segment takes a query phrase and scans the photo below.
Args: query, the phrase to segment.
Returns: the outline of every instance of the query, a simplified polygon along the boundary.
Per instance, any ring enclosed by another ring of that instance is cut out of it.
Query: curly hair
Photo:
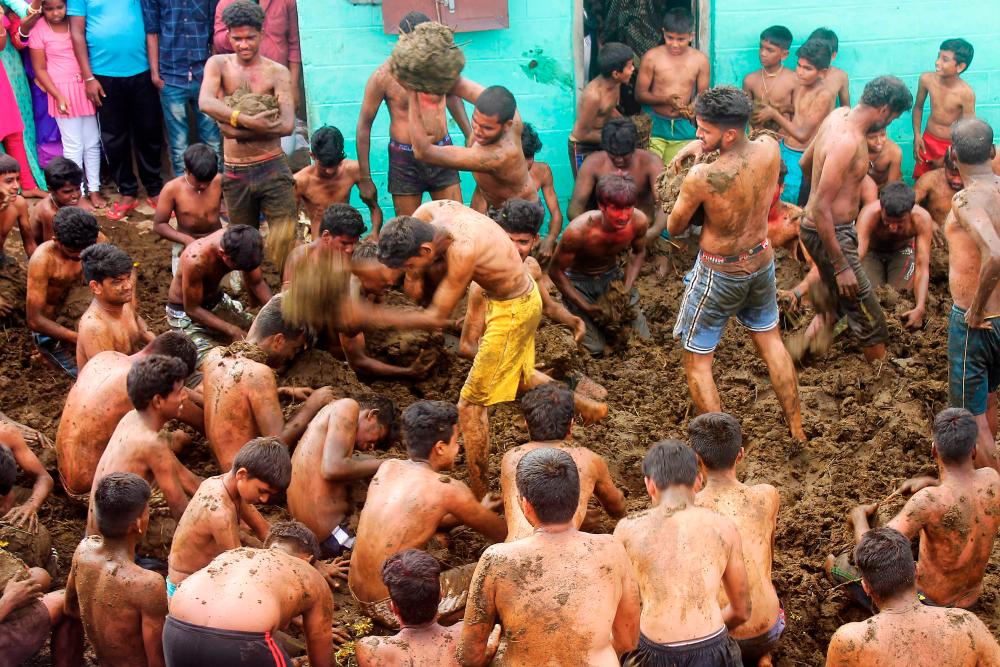
[[[397,269],[402,268],[407,260],[417,255],[422,244],[433,241],[435,233],[433,225],[422,220],[409,216],[397,216],[391,220],[383,227],[378,244],[379,249],[378,256],[379,261],[390,268]]]
[[[912,95],[904,82],[897,77],[888,75],[878,77],[868,82],[864,87],[860,102],[865,105],[872,107],[879,107],[887,105],[894,114],[901,114],[907,111],[912,107],[913,101]]]
[[[540,151],[543,145],[536,130],[530,123],[525,123],[522,128],[522,133],[521,137],[522,145],[522,152],[525,158],[530,160],[534,158],[536,154]]]
[[[510,198],[501,207],[493,212],[491,216],[506,232],[513,234],[538,234],[544,218],[545,210],[541,202],[530,202],[524,199]]]
[[[75,252],[79,252],[96,243],[98,237],[99,229],[96,219],[91,213],[75,206],[68,206],[58,210],[53,219],[53,231],[54,239],[67,249]]]
[[[744,128],[749,121],[751,113],[751,102],[743,91],[733,86],[721,85],[706,90],[699,94],[695,102],[695,112],[696,116],[710,123],[726,128]]]
[[[278,522],[272,526],[264,544],[264,548],[270,548],[274,543],[279,542],[292,545],[301,553],[307,554],[318,559],[322,553],[316,537],[305,525],[297,521],[292,520]]]
[[[629,155],[635,151],[638,139],[638,130],[633,120],[629,118],[612,118],[605,123],[601,133],[601,149],[612,155]]]
[[[222,20],[227,29],[231,29],[239,27],[250,27],[261,31],[265,19],[265,15],[263,10],[259,4],[245,0],[237,0],[222,11]]]
[[[361,215],[352,205],[344,203],[334,203],[327,207],[323,214],[319,229],[320,233],[327,232],[333,237],[341,236],[355,238],[359,237],[367,230]]]

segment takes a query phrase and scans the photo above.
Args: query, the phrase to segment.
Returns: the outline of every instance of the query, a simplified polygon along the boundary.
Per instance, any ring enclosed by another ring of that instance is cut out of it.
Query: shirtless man
[[[694,20],[689,10],[682,8],[675,8],[666,12],[662,24],[664,44],[649,49],[642,57],[635,87],[635,97],[652,120],[652,133],[650,141],[650,151],[659,156],[664,163],[669,163],[679,150],[696,136],[691,107],[694,99],[710,86],[710,64],[705,54],[691,46],[694,36]]]
[[[824,84],[834,96],[837,107],[850,106],[849,76],[846,71],[831,64],[827,74],[824,78]],[[814,30],[805,41],[817,40],[823,42],[828,46],[831,56],[831,63],[838,59],[839,39],[836,33],[828,28],[822,27]]]
[[[9,422],[0,422],[0,447],[5,449],[0,466],[0,516],[5,524],[35,532],[43,528],[38,520],[38,511],[51,492],[54,485],[53,479],[36,455],[28,446],[18,428]],[[19,469],[24,474],[34,479],[30,493],[24,498],[24,489],[13,486],[19,474]]]
[[[167,598],[162,578],[158,573],[142,568],[134,562],[136,549],[148,527],[150,487],[144,479],[132,472],[114,472],[100,478],[95,487],[92,500],[94,529],[76,548],[67,580],[65,605],[68,615],[82,619],[87,636],[100,664],[110,667],[161,667],[165,665],[161,637],[167,610]]]
[[[860,208],[861,190],[869,168],[866,136],[887,126],[912,106],[912,97],[902,80],[891,76],[881,76],[866,84],[859,104],[850,109],[840,108],[831,113],[823,123],[801,160],[803,175],[812,184],[800,228],[800,238],[820,273],[819,288],[829,295],[805,334],[805,342],[809,342],[846,314],[850,329],[858,339],[866,359],[872,361],[884,358],[887,333],[884,313],[857,255],[857,233],[853,223]]]
[[[568,140],[570,164],[575,177],[587,156],[601,149],[600,144],[603,126],[613,117],[620,117],[621,113],[617,109],[619,103],[621,87],[629,84],[635,69],[634,61],[635,55],[631,48],[618,42],[609,42],[600,46],[597,59],[598,75],[585,86],[579,98],[574,126]]]
[[[500,468],[502,494],[504,502],[504,516],[507,523],[507,542],[518,540],[533,534],[534,528],[522,512],[516,484],[516,473],[519,463],[528,453],[541,448],[556,449],[568,453],[576,464],[580,484],[578,506],[572,518],[573,527],[579,529],[589,517],[588,506],[591,496],[595,497],[610,518],[619,519],[625,515],[625,498],[623,492],[616,487],[604,458],[587,448],[570,446],[574,413],[573,392],[551,382],[531,390],[522,397],[521,403],[530,439],[528,443],[509,449],[504,455]]]
[[[794,258],[801,258],[802,254],[799,239],[799,221],[802,211],[800,207],[782,200],[781,196],[784,186],[784,181],[787,174],[787,168],[783,160],[779,166],[778,188],[774,193],[767,217],[769,242],[774,249],[783,248]]]
[[[77,332],[54,321],[73,287],[82,283],[81,252],[98,241],[98,225],[93,215],[77,207],[65,207],[57,213],[53,222],[54,238],[41,244],[28,262],[26,304],[26,319],[36,347],[48,361],[75,379],[78,373],[76,359]]]
[[[638,648],[622,659],[622,664],[631,667],[653,667],[675,663],[683,658],[684,664],[711,665],[715,667],[742,667],[739,650],[729,631],[742,626],[751,616],[751,598],[740,534],[732,520],[712,510],[696,506],[695,487],[698,475],[697,457],[689,447],[676,440],[666,440],[653,445],[645,457],[642,467],[646,489],[651,498],[652,509],[621,520],[613,534],[624,546],[631,560],[639,585],[642,607]],[[719,599],[723,590],[729,603],[720,608]]]
[[[372,395],[358,400],[347,398],[334,401],[324,406],[310,423],[293,452],[291,481],[287,493],[288,508],[291,516],[305,525],[316,535],[324,559],[334,558],[353,548],[355,540],[348,527],[351,510],[351,483],[372,477],[384,461],[369,454],[381,445],[388,446],[397,440],[397,408],[390,399]]]
[[[192,574],[170,599],[170,611],[163,630],[163,650],[170,667],[202,667],[206,665],[293,665],[293,660],[272,636],[290,625],[294,618],[301,617],[310,667],[333,667],[333,639],[334,601],[325,579],[313,564],[319,550],[314,536],[297,521],[274,524],[263,549],[241,548],[220,555],[199,571]]]
[[[948,341],[949,373],[949,401],[951,406],[967,408],[975,417],[979,426],[978,463],[1000,468],[1000,463],[995,442],[997,423],[996,391],[1000,381],[996,371],[1000,328],[1000,291],[997,287],[1000,276],[1000,249],[995,242],[1000,228],[1000,177],[994,174],[990,164],[994,154],[992,127],[974,117],[957,122],[952,129],[953,155],[964,185],[964,190],[954,196],[952,212],[945,226],[949,257],[949,289],[954,303],[950,316]]]
[[[246,443],[236,456],[231,469],[226,473],[204,480],[194,495],[177,526],[168,560],[167,595],[171,598],[185,579],[207,565],[219,554],[239,547],[242,543],[257,547],[260,543],[251,536],[241,534],[241,523],[245,522],[258,540],[265,540],[270,530],[269,524],[256,510],[255,505],[267,503],[269,499],[287,489],[291,474],[291,463],[287,448],[277,438],[257,438]]]
[[[596,193],[598,210],[585,212],[574,218],[567,227],[557,247],[547,273],[562,294],[568,310],[584,320],[587,329],[581,344],[594,356],[602,356],[608,346],[619,342],[608,331],[609,325],[619,326],[624,323],[609,322],[599,302],[610,291],[620,289],[629,296],[629,306],[634,312],[628,325],[640,338],[649,339],[650,331],[639,306],[639,294],[634,285],[645,258],[649,218],[638,208],[638,190],[632,178],[606,174],[597,182]],[[629,261],[624,271],[620,264],[620,255],[629,250]],[[601,154],[595,154],[584,164],[585,170],[588,163]]]
[[[542,144],[536,131],[530,123],[525,123],[522,132],[522,150],[526,160],[530,175],[549,213],[549,222],[548,231],[546,235],[533,251],[539,262],[544,265],[550,260],[563,225],[563,218],[558,197],[554,187],[554,178],[552,170],[548,163],[536,160],[536,155],[542,149]]]
[[[960,119],[975,117],[975,93],[972,87],[960,78],[971,63],[974,53],[972,45],[964,39],[954,38],[943,41],[940,46],[934,72],[926,72],[920,75],[916,100],[912,113],[914,169],[913,176],[915,180],[931,169],[940,167],[945,152],[951,144],[950,133],[953,123]],[[931,113],[921,136],[924,102],[930,95]]]
[[[222,198],[222,179],[218,172],[218,155],[209,145],[197,143],[188,147],[183,154],[185,173],[167,182],[160,194],[153,220],[153,231],[166,240],[172,242],[171,261],[171,275],[176,275],[183,249],[195,241],[221,229],[220,210]],[[176,217],[176,229],[169,224],[172,217]]]
[[[859,256],[866,274],[875,288],[887,284],[899,291],[908,290],[915,294],[915,307],[901,315],[904,326],[909,329],[918,329],[923,326],[930,274],[929,266],[934,224],[928,212],[915,204],[914,190],[900,180],[883,187],[877,201],[863,207],[857,216],[856,227]]]
[[[462,197],[459,175],[455,169],[432,165],[417,159],[414,154],[410,128],[409,93],[391,74],[389,64],[385,62],[370,76],[366,84],[356,130],[356,144],[360,176],[358,188],[363,201],[377,201],[377,193],[371,174],[370,159],[372,126],[383,101],[389,113],[389,137],[388,152],[389,160],[388,187],[396,215],[410,215],[420,206],[423,193],[428,192],[433,200],[448,199],[461,202]],[[425,128],[434,144],[440,146],[452,145],[445,113],[445,107],[461,129],[466,138],[473,133],[462,100],[455,95],[449,95],[437,101],[435,113],[426,110],[421,114]],[[401,34],[408,34],[419,24],[430,20],[425,14],[413,11],[404,16],[399,25]]]
[[[153,340],[154,336],[136,309],[134,294],[133,260],[128,254],[116,246],[106,243],[99,243],[86,248],[81,254],[83,276],[94,298],[78,322],[76,354],[77,369],[83,369],[90,358],[106,350],[113,350],[128,355],[136,352]]]
[[[303,205],[311,224],[311,236],[314,241],[319,238],[321,221],[324,213],[331,204],[338,203],[347,204],[353,188],[360,183],[361,175],[358,161],[347,159],[344,150],[344,139],[340,130],[332,126],[323,126],[312,134],[310,156],[314,163],[297,172],[294,177],[296,198]],[[363,193],[363,200],[369,209],[372,225],[372,238],[376,240],[383,221],[383,215],[376,198],[365,198]]]
[[[982,667],[1000,664],[1000,647],[992,633],[973,613],[959,609],[950,609],[919,604],[919,595],[915,586],[915,569],[909,539],[891,527],[875,529],[865,534],[855,550],[855,560],[860,571],[861,584],[874,600],[881,612],[866,620],[843,625],[833,635],[828,649],[826,667],[902,667],[944,665],[959,667]]]
[[[758,125],[768,122],[777,123],[782,135],[781,156],[788,170],[782,197],[789,203],[800,204],[800,191],[802,183],[802,172],[800,160],[806,148],[812,140],[822,122],[835,106],[834,96],[825,86],[823,80],[830,67],[830,52],[825,43],[815,40],[806,42],[798,49],[796,75],[798,83],[793,92],[793,114],[789,119],[776,108],[769,105],[759,107],[752,116],[752,124]]]
[[[15,159],[4,153],[0,153],[0,266],[15,262],[13,258],[9,257],[3,252],[7,237],[12,229],[17,225],[26,253],[29,258],[36,245],[32,243],[32,235],[29,220],[29,208],[25,199],[20,195],[20,166]],[[0,314],[8,315],[12,307],[0,298]]]
[[[775,535],[780,499],[778,492],[771,484],[745,485],[738,480],[735,467],[744,457],[743,441],[739,421],[726,413],[705,413],[689,421],[688,432],[691,446],[703,467],[705,483],[695,498],[698,506],[713,510],[732,520],[740,534],[747,577],[751,614],[746,622],[732,629],[731,634],[739,645],[743,664],[771,667],[771,654],[777,646],[785,627],[785,614],[771,578]],[[724,606],[728,599],[720,595],[720,605]]]
[[[160,433],[167,422],[177,417],[188,394],[183,383],[187,375],[187,365],[179,359],[160,355],[151,355],[136,362],[127,373],[128,396],[134,408],[121,419],[100,458],[95,473],[88,514],[87,533],[94,534],[98,529],[95,513],[95,493],[104,477],[112,473],[134,473],[160,490],[173,518],[179,521],[188,503],[188,497],[196,492],[202,480],[180,463],[171,448],[171,433]]]
[[[174,330],[181,331],[194,342],[198,350],[198,367],[211,349],[246,337],[246,329],[253,321],[253,316],[244,311],[242,304],[222,291],[220,282],[232,271],[242,271],[243,286],[263,305],[272,297],[260,268],[263,257],[263,243],[260,233],[251,226],[232,224],[189,244],[181,253],[178,269],[171,281],[166,308],[167,322]]]
[[[619,665],[618,656],[635,647],[638,636],[640,608],[639,592],[625,548],[611,536],[580,533],[576,527],[581,482],[575,461],[567,451],[544,447],[526,453],[515,468],[519,507],[534,530],[522,539],[492,546],[484,552],[477,567],[466,610],[458,659],[464,667],[485,667],[489,662],[488,640],[497,622],[507,639],[503,662],[514,667],[563,664],[609,667]]]
[[[788,56],[793,37],[791,32],[786,26],[774,25],[764,30],[760,36],[758,55],[761,69],[744,76],[742,88],[755,107],[772,106],[788,119],[794,112],[793,94],[799,83],[796,72],[785,67],[783,63]],[[780,127],[775,121],[753,126],[780,131]]]
[[[894,141],[888,138],[886,128],[866,135],[866,140],[870,165],[868,175],[872,178],[879,189],[890,183],[902,180],[901,166],[902,152],[898,144]]]
[[[952,209],[952,200],[955,195],[964,188],[962,178],[954,162],[953,155],[953,150],[950,146],[943,159],[943,167],[929,171],[920,177],[914,185],[916,203],[928,211],[935,223],[935,233],[943,232],[946,221]]]
[[[381,579],[382,564],[393,554],[409,548],[423,548],[436,533],[463,524],[497,543],[506,537],[505,521],[489,508],[498,504],[488,496],[480,503],[466,485],[444,473],[451,468],[458,453],[458,412],[452,403],[424,400],[412,404],[402,413],[402,432],[408,460],[389,459],[382,463],[369,486],[367,498],[359,519],[348,584],[360,611],[382,625],[391,628],[398,628],[398,620],[392,611],[388,589]],[[441,599],[437,609],[442,623],[454,622],[464,609],[475,563],[441,572]]]
[[[679,309],[673,335],[683,343],[682,361],[693,402],[699,412],[720,412],[721,402],[712,371],[715,350],[728,320],[734,315],[748,330],[759,354],[765,362],[791,434],[797,440],[804,441],[795,369],[781,339],[776,294],[774,254],[768,239],[768,214],[781,160],[777,142],[767,134],[750,141],[744,133],[752,108],[744,92],[730,86],[719,86],[700,94],[695,109],[701,150],[721,152],[715,162],[694,165],[685,177],[667,226],[672,237],[684,232],[698,208],[705,212],[699,252]]]
[[[305,331],[287,323],[281,315],[281,298],[280,294],[265,306],[254,321],[246,340],[250,349],[217,348],[208,354],[204,364],[205,433],[209,446],[221,470],[229,470],[236,454],[247,441],[259,437],[277,437],[291,450],[321,408],[333,400],[333,391],[329,386],[316,390],[278,386],[275,370],[285,365],[305,344]],[[294,417],[285,422],[279,399],[281,395],[304,401]]]
[[[31,209],[30,218],[30,233],[25,235],[23,227],[21,231],[26,255],[30,258],[37,246],[53,237],[53,218],[59,210],[67,206],[79,206],[81,199],[81,187],[83,172],[76,163],[62,156],[55,156],[43,169],[49,194]]]

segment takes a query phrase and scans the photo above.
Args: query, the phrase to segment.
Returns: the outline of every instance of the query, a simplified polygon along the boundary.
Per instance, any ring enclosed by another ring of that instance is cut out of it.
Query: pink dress
[[[0,64],[0,140],[10,135],[23,133],[24,123],[20,114],[16,98],[4,67]],[[5,29],[10,23],[0,11],[0,18]]]
[[[47,71],[53,82],[70,106],[68,114],[59,113],[57,101],[50,94],[48,98],[48,112],[54,118],[66,118],[95,115],[95,108],[86,95],[86,89],[78,62],[74,53],[70,33],[56,33],[45,20],[39,20],[30,32],[28,44],[29,48],[44,51]]]

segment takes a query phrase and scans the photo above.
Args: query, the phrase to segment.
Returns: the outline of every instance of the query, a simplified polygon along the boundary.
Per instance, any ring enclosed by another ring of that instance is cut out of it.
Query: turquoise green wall
[[[794,51],[817,26],[833,28],[840,40],[839,54],[835,64],[849,73],[852,103],[858,99],[866,82],[880,75],[892,74],[904,79],[915,96],[920,72],[933,70],[939,44],[946,38],[961,37],[971,42],[976,51],[972,64],[964,77],[977,94],[977,113],[1000,132],[1000,3],[996,0],[866,0],[801,0],[796,3],[777,3],[772,0],[714,0],[711,20],[713,83],[740,83],[746,73],[759,67],[756,51],[760,32],[769,25],[782,24],[791,30],[795,39],[787,66],[795,67]],[[902,146],[904,158],[903,174],[908,178],[913,166],[911,117],[908,113],[890,126],[888,135]]]
[[[572,127],[575,105],[573,59],[571,48],[571,0],[509,0],[510,29],[457,34],[468,63],[463,74],[485,85],[505,85],[515,94],[522,118],[536,127],[544,145],[537,159],[550,163],[555,175],[556,190],[565,205],[573,188],[565,142]],[[328,123],[337,126],[345,135],[348,156],[355,156],[355,127],[367,77],[390,53],[397,38],[382,33],[381,5],[351,5],[345,0],[298,0],[298,7],[310,128],[314,129]],[[371,153],[373,177],[379,192],[379,200],[387,218],[392,215],[391,199],[386,189],[388,113],[383,105],[373,127]],[[469,173],[462,173],[462,187],[466,202],[470,199],[475,185]],[[352,203],[367,215],[367,211],[355,194]],[[452,137],[462,137],[458,128],[451,122]]]

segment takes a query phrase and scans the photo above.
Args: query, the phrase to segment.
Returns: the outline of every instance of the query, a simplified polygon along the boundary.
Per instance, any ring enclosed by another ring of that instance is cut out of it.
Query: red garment
[[[924,145],[926,150],[919,154],[919,158],[915,164],[913,174],[913,179],[915,180],[925,173],[929,172],[935,168],[931,163],[933,161],[941,161],[952,144],[951,139],[943,139],[929,133],[925,130],[923,134]]]
[[[2,144],[5,151],[18,162],[20,169],[20,178],[22,190],[33,190],[38,188],[37,184],[31,172],[25,148],[23,136],[23,132],[19,131],[18,132],[9,134],[2,138]]]
[[[260,52],[263,56],[288,67],[290,62],[302,63],[301,55],[296,0],[260,0],[260,4],[265,14]],[[213,43],[216,53],[233,53],[228,37],[228,31],[222,20],[222,11],[236,0],[220,0],[216,10]]]

